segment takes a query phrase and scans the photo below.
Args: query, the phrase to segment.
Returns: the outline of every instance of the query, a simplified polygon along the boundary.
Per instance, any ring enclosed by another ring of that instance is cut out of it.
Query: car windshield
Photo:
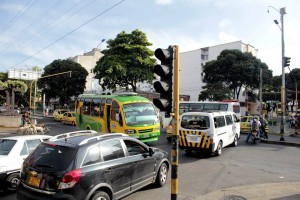
[[[0,155],[8,155],[12,149],[14,145],[15,145],[17,141],[15,140],[0,139]]]
[[[150,103],[130,103],[132,104],[127,104],[123,105],[123,109],[125,117],[125,121],[127,125],[136,125],[153,124],[158,123],[159,120],[156,112],[153,105]]]
[[[54,170],[58,170],[60,171],[66,169],[69,165],[73,159],[77,151],[76,149],[67,147],[65,146],[54,145],[45,143],[43,143],[25,160],[24,164],[26,165],[30,165],[35,168],[35,167],[50,168]]]

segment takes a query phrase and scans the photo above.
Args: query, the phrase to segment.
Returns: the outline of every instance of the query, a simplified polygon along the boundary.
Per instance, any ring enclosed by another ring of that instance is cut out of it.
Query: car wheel
[[[156,186],[161,187],[166,183],[168,172],[168,168],[166,164],[164,163],[162,163],[157,174],[156,180],[155,183]]]
[[[13,173],[15,174],[10,174],[6,179],[6,183],[7,185],[6,189],[11,191],[15,191],[17,186],[19,182],[20,176],[18,173]]]
[[[63,121],[61,117],[60,121],[62,122]]]
[[[75,122],[73,120],[72,122],[72,126],[75,126]]]
[[[102,191],[97,191],[93,197],[92,200],[110,200],[110,197],[106,192]]]
[[[222,153],[222,143],[221,140],[218,144],[217,148],[215,152],[216,157],[217,156],[220,156]]]
[[[232,144],[233,148],[234,147],[238,146],[238,137],[239,136],[235,135],[234,140]]]

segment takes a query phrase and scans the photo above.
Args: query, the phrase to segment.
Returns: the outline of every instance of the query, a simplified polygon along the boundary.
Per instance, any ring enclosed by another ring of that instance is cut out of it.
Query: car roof
[[[16,135],[18,136],[13,136],[1,137],[0,139],[5,139],[18,140],[33,139],[48,139],[54,136],[46,135]]]
[[[127,135],[123,133],[98,133],[95,131],[89,130],[86,130],[82,131],[78,131],[65,133],[57,135],[51,138],[48,142],[49,143],[54,143],[60,145],[69,146],[73,146],[73,147],[77,146],[81,146],[89,143],[93,143],[102,140],[110,139],[112,138],[125,137],[132,138]]]

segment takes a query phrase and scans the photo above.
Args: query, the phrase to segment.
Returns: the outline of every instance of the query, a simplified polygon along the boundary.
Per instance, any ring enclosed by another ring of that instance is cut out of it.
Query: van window
[[[225,125],[225,120],[224,116],[216,116],[215,118],[214,116],[214,121],[216,129],[217,128],[224,127]]]
[[[190,115],[185,115],[187,116],[183,116],[181,122],[181,127],[187,129],[194,129],[201,130],[208,129],[210,127],[209,118],[208,116]]]
[[[226,120],[226,124],[229,125],[233,124],[232,116],[230,115],[226,115],[225,118]]]

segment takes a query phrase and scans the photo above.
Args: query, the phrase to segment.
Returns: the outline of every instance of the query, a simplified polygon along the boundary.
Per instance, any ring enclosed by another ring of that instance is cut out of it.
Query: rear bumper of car
[[[62,193],[59,192],[54,194],[55,195],[50,195],[44,194],[34,191],[29,190],[23,187],[22,183],[20,183],[17,190],[17,199],[20,200],[42,200],[40,199],[47,200],[75,200],[77,199],[68,194]]]

